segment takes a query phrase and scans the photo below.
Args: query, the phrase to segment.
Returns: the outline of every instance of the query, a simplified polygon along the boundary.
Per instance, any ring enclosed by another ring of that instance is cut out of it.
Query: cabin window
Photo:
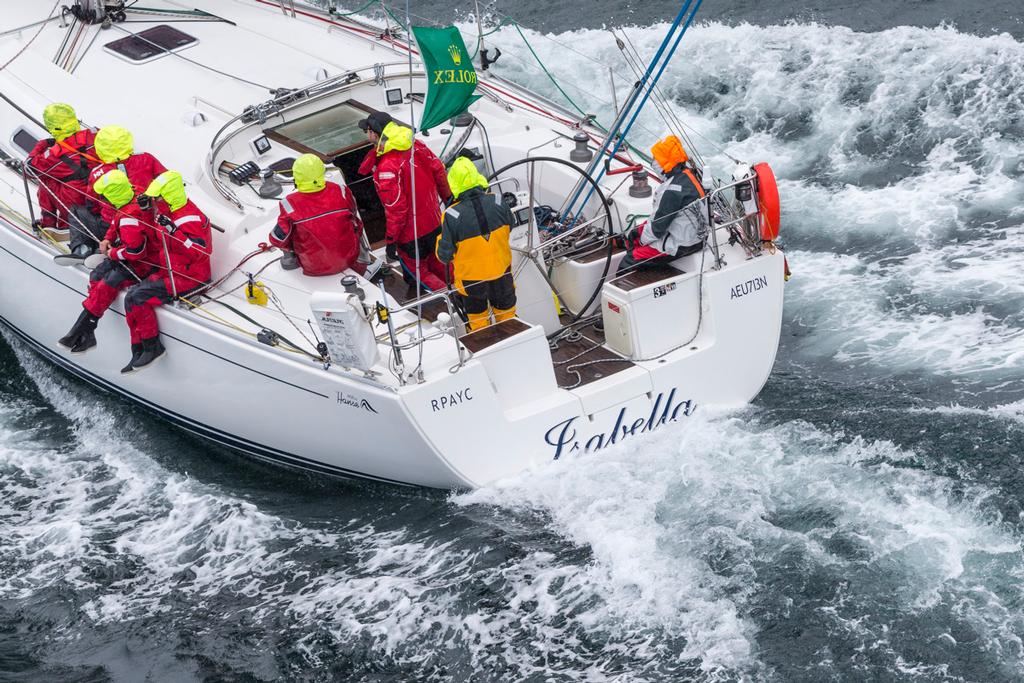
[[[358,174],[358,169],[371,145],[365,132],[357,124],[374,110],[354,100],[349,100],[264,131],[269,139],[299,154],[308,153],[315,154],[328,163],[333,160],[340,169],[356,200],[368,236],[371,242],[384,239],[386,222],[384,210],[372,182],[364,182],[368,177]],[[280,161],[282,166],[291,163],[289,159]]]
[[[11,139],[13,144],[27,155],[34,148],[38,141],[38,138],[24,128],[19,127],[14,133]]]
[[[158,25],[103,45],[105,49],[124,59],[133,63],[143,63],[154,60],[171,52],[175,52],[186,48],[196,43],[197,38],[169,25]]]

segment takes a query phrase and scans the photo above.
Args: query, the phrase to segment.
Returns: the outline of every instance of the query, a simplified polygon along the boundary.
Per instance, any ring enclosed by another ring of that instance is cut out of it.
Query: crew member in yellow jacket
[[[492,310],[495,323],[515,316],[516,296],[511,267],[510,228],[513,215],[498,196],[487,191],[489,186],[487,181],[468,158],[458,157],[452,165],[448,175],[448,182],[454,198],[452,205],[444,212],[441,233],[437,243],[436,255],[443,264],[453,263],[455,288],[462,296],[470,330],[478,330],[489,325]]]

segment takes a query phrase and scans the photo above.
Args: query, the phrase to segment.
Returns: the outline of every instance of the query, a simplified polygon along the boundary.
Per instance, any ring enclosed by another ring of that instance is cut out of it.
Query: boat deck
[[[416,292],[414,287],[410,287],[404,280],[397,268],[387,266],[385,274],[374,280],[375,284],[382,277],[386,292],[399,303],[403,305],[414,300]],[[433,323],[441,312],[446,312],[448,308],[444,301],[438,299],[424,303],[422,309],[422,319]]]
[[[578,329],[576,335],[559,340],[551,350],[552,359],[558,386],[569,389],[588,384],[633,367],[634,363],[619,356],[604,346],[605,338],[603,331],[591,324]]]

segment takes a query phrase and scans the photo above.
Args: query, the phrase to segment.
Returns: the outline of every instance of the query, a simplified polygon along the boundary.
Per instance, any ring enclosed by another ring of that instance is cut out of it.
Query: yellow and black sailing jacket
[[[437,257],[444,263],[454,262],[455,287],[465,295],[464,282],[493,280],[501,277],[511,267],[510,228],[512,214],[499,197],[477,186],[463,191],[457,200],[443,213],[442,230],[436,248]]]

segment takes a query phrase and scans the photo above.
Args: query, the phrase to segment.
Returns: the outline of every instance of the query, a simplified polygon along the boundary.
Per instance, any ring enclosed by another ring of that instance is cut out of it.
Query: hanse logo
[[[367,399],[349,395],[343,392],[337,392],[337,403],[350,407],[363,409],[378,415],[378,412]]]

